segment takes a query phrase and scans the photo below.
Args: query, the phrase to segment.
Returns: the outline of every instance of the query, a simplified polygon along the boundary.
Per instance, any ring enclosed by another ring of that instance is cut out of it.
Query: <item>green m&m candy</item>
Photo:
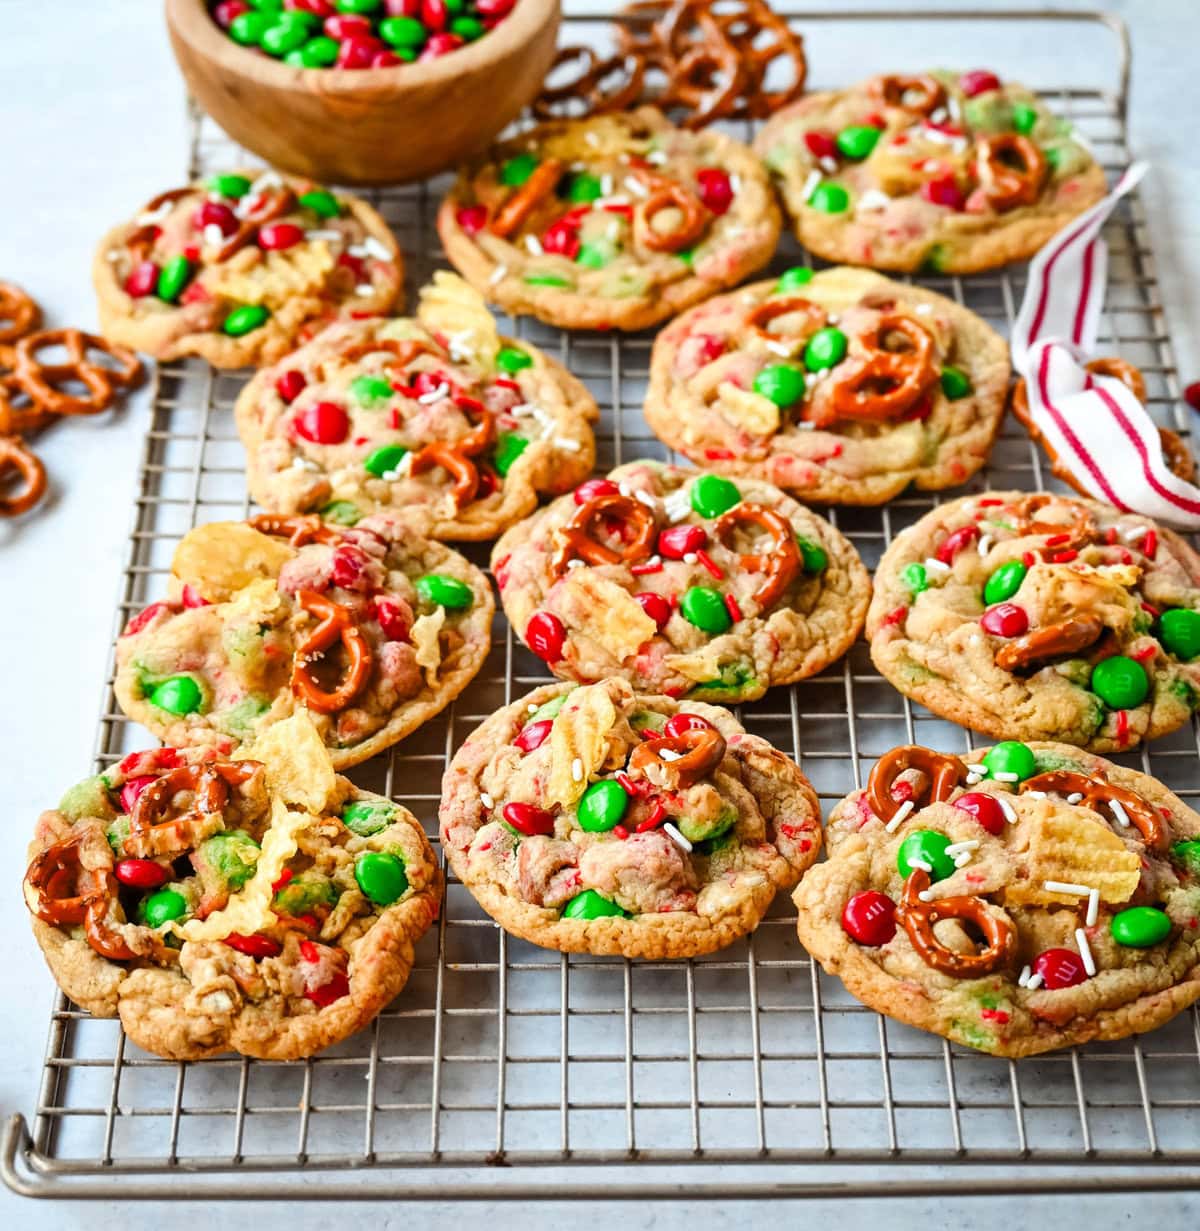
[[[1033,775],[1037,769],[1035,757],[1031,749],[1020,741],[1002,741],[989,750],[981,760],[989,776],[996,778],[1005,775],[1002,780],[1013,781],[1007,775],[1015,775],[1018,782]]]
[[[587,889],[570,900],[563,909],[561,917],[584,920],[610,916],[620,916],[627,917],[627,913],[620,906],[591,889]]]
[[[824,327],[812,335],[805,347],[803,355],[805,366],[811,373],[834,367],[845,357],[847,349],[847,337],[841,330],[834,327]]]
[[[500,172],[500,179],[502,184],[515,187],[523,185],[527,181],[539,164],[539,158],[532,153],[526,152],[517,155],[503,163]]]
[[[180,675],[168,678],[155,686],[149,696],[151,704],[170,713],[181,716],[197,711],[202,704],[203,696],[201,688],[191,676]]]
[[[378,34],[393,47],[419,47],[425,42],[428,32],[423,24],[414,17],[404,16],[390,16],[379,22]]]
[[[807,204],[818,211],[832,214],[844,212],[848,208],[850,200],[848,191],[839,184],[827,181],[818,184],[813,190],[808,199]]]
[[[803,372],[797,367],[787,364],[771,364],[759,371],[752,382],[753,391],[769,399],[781,408],[789,407],[802,399],[807,388]]]
[[[576,263],[587,268],[599,269],[605,267],[611,259],[610,251],[602,245],[585,241],[581,243],[575,258]]]
[[[223,332],[230,336],[237,337],[242,336],[262,326],[268,319],[270,315],[269,309],[262,305],[242,305],[235,309],[226,317],[222,327]]]
[[[259,44],[264,34],[274,23],[271,14],[251,10],[240,14],[233,19],[228,28],[228,32],[233,41],[245,46],[254,46]]]
[[[335,63],[339,50],[339,45],[337,41],[325,35],[319,35],[309,39],[299,50],[299,57],[301,65],[306,68],[317,68],[330,67]]]
[[[382,400],[390,399],[395,391],[389,381],[377,375],[364,374],[355,378],[349,386],[350,392],[357,402],[365,406],[371,406]]]
[[[1169,653],[1185,661],[1190,661],[1200,655],[1200,612],[1184,608],[1172,608],[1163,612],[1160,618],[1160,636],[1163,644]]]
[[[216,175],[210,178],[207,183],[209,190],[229,199],[237,199],[245,195],[251,187],[251,182],[247,177],[237,174],[227,173]]]
[[[498,436],[493,457],[493,463],[498,473],[502,476],[506,476],[513,465],[529,445],[528,439],[518,434],[501,432]]]
[[[331,218],[339,216],[341,208],[333,194],[323,189],[315,189],[299,195],[298,201],[305,208],[310,210],[323,218]]]
[[[880,129],[867,125],[852,125],[844,128],[837,134],[836,143],[843,156],[851,160],[860,161],[868,157],[875,147],[881,134]]]
[[[591,203],[603,195],[602,182],[597,176],[582,172],[571,177],[566,187],[566,199],[576,204]]]
[[[191,276],[191,263],[185,255],[177,255],[166,262],[161,269],[156,286],[156,293],[159,298],[168,303],[175,301],[186,286]]]
[[[954,858],[946,854],[946,849],[951,843],[951,838],[938,831],[923,829],[911,832],[901,844],[897,853],[897,866],[901,876],[907,878],[918,864],[928,864],[930,880],[935,883],[952,875],[955,870]]]
[[[619,824],[628,807],[630,797],[616,780],[601,780],[589,786],[582,796],[578,805],[577,814],[580,825],[586,832],[607,832]]]
[[[1155,945],[1166,939],[1170,932],[1172,924],[1169,916],[1161,909],[1145,906],[1139,906],[1120,911],[1111,919],[1110,928],[1113,939],[1122,946],[1143,948]]]
[[[478,18],[466,15],[454,18],[449,25],[450,33],[459,37],[468,42],[474,41],[482,36],[485,31],[484,25]]]
[[[693,586],[686,591],[680,601],[680,610],[685,619],[703,631],[715,635],[723,633],[732,626],[732,618],[727,609],[720,591],[712,587],[700,586]]]
[[[395,807],[380,800],[357,800],[344,807],[341,818],[344,825],[358,836],[367,837],[382,831],[390,824],[396,813]]]
[[[387,906],[401,897],[408,887],[408,883],[403,860],[396,855],[388,852],[366,852],[359,856],[355,864],[355,880],[366,897],[376,905]]]
[[[1150,682],[1141,664],[1126,656],[1118,655],[1101,661],[1093,669],[1090,686],[1091,690],[1112,709],[1128,709],[1140,705],[1148,695]]]
[[[794,291],[811,282],[813,275],[813,269],[802,266],[798,266],[789,269],[783,273],[775,287],[775,293],[784,293]]]
[[[715,475],[702,475],[691,484],[689,491],[689,498],[692,509],[701,516],[707,518],[716,518],[740,503],[742,497],[739,489],[731,480]]]
[[[1174,843],[1169,850],[1172,860],[1183,867],[1189,876],[1200,877],[1200,840],[1193,839]]]
[[[285,54],[282,61],[290,67],[299,68],[309,67],[304,62],[302,49],[295,49]]]
[[[382,477],[394,471],[408,452],[405,447],[398,445],[385,445],[376,449],[368,455],[363,464],[365,470],[374,475]]]
[[[424,601],[454,610],[470,608],[473,601],[473,592],[467,584],[450,576],[435,574],[427,574],[418,578],[414,584],[419,595]]]
[[[526,352],[516,347],[504,347],[496,354],[496,364],[502,370],[511,375],[532,366],[534,359]]]
[[[282,14],[264,31],[259,44],[270,55],[281,57],[300,48],[307,40],[309,32],[309,25],[298,12]]]
[[[150,928],[157,928],[172,920],[178,919],[186,913],[188,908],[186,898],[176,890],[162,889],[144,898],[139,904],[137,912],[140,921]]]
[[[810,574],[821,574],[828,566],[828,553],[821,545],[805,537],[797,536],[797,543],[801,553],[803,562],[803,572]]]
[[[1014,129],[1023,136],[1029,134],[1036,125],[1038,117],[1036,108],[1027,103],[1018,102],[1013,105],[1012,112],[1012,121]]]
[[[348,500],[335,500],[322,507],[319,511],[320,516],[325,520],[335,524],[347,526],[355,525],[361,518],[361,513],[357,506]]]
[[[958,400],[968,396],[973,392],[973,386],[967,374],[961,369],[950,364],[942,368],[940,378],[941,387],[944,394],[951,401]]]
[[[902,570],[900,576],[903,583],[914,596],[928,588],[928,582],[927,571],[924,565],[918,562],[912,562]]]
[[[383,0],[335,0],[335,6],[341,14],[362,15],[373,13],[381,6]]]
[[[984,586],[983,595],[985,603],[990,606],[1011,598],[1020,587],[1028,571],[1027,567],[1021,560],[1012,560],[998,567],[988,578]]]

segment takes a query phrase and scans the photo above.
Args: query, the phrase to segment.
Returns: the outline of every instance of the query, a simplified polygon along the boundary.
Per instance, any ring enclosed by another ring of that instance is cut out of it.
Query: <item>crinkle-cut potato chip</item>
[[[427,680],[431,683],[436,677],[441,661],[441,651],[439,641],[440,631],[446,620],[446,609],[439,606],[432,612],[421,615],[414,623],[411,630],[412,643],[416,648],[415,659],[418,665],[425,669]]]
[[[1141,870],[1138,854],[1129,850],[1104,819],[1085,809],[1071,808],[1046,800],[1034,800],[1035,807],[1030,814],[1023,807],[1021,825],[1028,828],[1028,848],[1024,855],[1014,850],[1018,878],[1005,891],[1006,904],[1015,905],[1078,904],[1079,896],[1046,890],[1044,882],[1053,881],[1082,885],[1099,890],[1101,898],[1105,903],[1120,903],[1128,900],[1137,888]]]
[[[1032,564],[1021,586],[1021,604],[1038,624],[1045,625],[1072,618],[1079,610],[1094,613],[1105,625],[1119,632],[1128,627],[1135,615],[1140,614],[1140,605],[1135,594],[1113,577],[1100,570],[1068,564],[1039,563]]]
[[[753,435],[768,435],[779,430],[780,423],[780,408],[767,397],[739,387],[729,382],[723,382],[718,386],[717,393],[720,401],[722,417]]]
[[[289,805],[295,805],[317,815],[322,813],[336,787],[336,778],[327,749],[308,712],[300,708],[289,717],[267,728],[251,745],[242,747],[235,755],[238,759],[252,759],[264,762],[269,792]]]
[[[667,668],[699,683],[709,682],[721,674],[723,651],[710,645],[690,654],[668,656],[666,660]]]
[[[285,540],[260,533],[244,522],[214,522],[193,529],[184,536],[175,553],[172,564],[172,574],[181,584],[191,584],[208,602],[226,601],[237,591],[258,578],[276,578],[284,565],[297,553]]]
[[[583,794],[591,774],[604,765],[610,753],[609,735],[617,720],[617,712],[604,684],[579,687],[568,698],[555,720],[551,730],[551,763],[547,789],[548,802],[570,806]],[[576,761],[580,762],[581,772],[577,774],[572,771]]]
[[[275,623],[285,603],[274,580],[263,578],[252,581],[234,593],[228,601],[222,604],[222,619],[232,621],[242,617],[259,620],[265,623]]]
[[[458,275],[440,270],[434,273],[433,281],[421,289],[417,316],[421,323],[432,333],[444,339],[459,361],[474,370],[489,372],[500,347],[500,340],[494,319],[481,295]]]
[[[560,611],[571,622],[582,628],[607,651],[620,661],[638,651],[657,632],[657,626],[631,594],[616,582],[602,577],[589,569],[576,569],[569,572],[563,583]]]

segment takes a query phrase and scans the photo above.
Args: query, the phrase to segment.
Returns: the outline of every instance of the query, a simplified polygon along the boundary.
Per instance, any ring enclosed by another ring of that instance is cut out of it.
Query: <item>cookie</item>
[[[898,690],[940,715],[1000,739],[1055,739],[1097,752],[1121,751],[1174,730],[1187,722],[1200,697],[1200,558],[1179,536],[1138,514],[1122,514],[1110,506],[1068,496],[989,491],[941,505],[895,537],[877,567],[866,631],[876,667]]]
[[[638,461],[616,468],[607,479],[592,479],[505,534],[493,550],[492,567],[505,612],[518,636],[562,678],[589,683],[620,675],[639,692],[734,702],[758,698],[770,687],[812,676],[843,655],[861,632],[870,593],[869,576],[850,542],[824,520],[769,484],[752,479],[732,480],[650,461]]]
[[[807,95],[772,118],[759,133],[754,146],[774,176],[801,245],[824,259],[886,270],[971,273],[1029,258],[1070,220],[1104,197],[1105,173],[1069,122],[1055,117],[1032,92],[1014,82],[1002,83],[989,71],[939,72],[911,76],[881,75],[847,90]]]
[[[881,1013],[985,1052],[1017,1058],[1094,1040],[1114,1040],[1158,1027],[1200,997],[1200,816],[1155,779],[1060,743],[1007,743],[962,759],[917,747],[894,748],[873,767],[867,787],[838,802],[826,824],[828,859],[808,872],[794,895],[800,940],[828,973],[839,976],[853,995]]]
[[[591,425],[599,411],[583,383],[530,344],[500,337],[479,294],[455,276],[441,271],[422,293],[417,319],[373,319],[335,323],[306,345],[256,374],[239,396],[234,413],[247,454],[247,478],[251,496],[268,511],[288,515],[314,512],[345,526],[383,508],[402,513],[416,533],[442,540],[489,539],[536,508],[539,494],[567,491],[592,471],[595,450]]]
[[[757,926],[778,890],[791,886],[815,858],[821,843],[819,806],[809,783],[794,763],[757,736],[748,734],[729,712],[712,706],[637,694],[621,679],[589,685],[550,684],[492,715],[462,744],[445,773],[440,814],[441,845],[453,870],[487,912],[510,933],[546,948],[644,958],[684,958],[721,949]]]
[[[494,604],[486,576],[464,558],[440,544],[414,537],[402,520],[381,512],[345,528],[324,524],[314,515],[291,518],[263,515],[246,522],[213,523],[188,532],[175,553],[166,600],[151,604],[131,619],[117,643],[115,693],[122,710],[167,743],[179,746],[212,743],[224,754],[252,740],[299,709],[308,708],[337,770],[357,764],[392,745],[445,708],[480,670],[488,652]]]
[[[297,178],[253,171],[219,174],[202,183],[159,193],[136,217],[109,230],[98,247],[92,270],[103,334],[111,340],[168,360],[197,354],[221,369],[274,362],[340,314],[373,315],[389,311],[403,296],[403,267],[398,247],[381,215],[363,201]]]
[[[35,936],[58,985],[77,1005],[99,1017],[119,1017],[126,1033],[137,1046],[163,1057],[187,1061],[229,1051],[273,1061],[304,1058],[365,1027],[404,987],[414,960],[413,945],[437,915],[442,885],[434,855],[416,818],[403,808],[334,774],[320,735],[300,712],[272,727],[243,759],[228,759],[211,747],[162,748],[131,754],[108,771],[79,783],[38,820],[23,888]]]
[[[961,484],[984,465],[1002,419],[1009,375],[1008,346],[979,316],[943,296],[862,270],[835,268],[816,273],[797,266],[777,280],[759,282],[705,302],[671,322],[655,339],[645,411],[648,424],[663,441],[698,464],[732,476],[762,478],[812,502],[864,505],[883,503],[912,483],[928,491]]]
[[[749,149],[717,131],[692,132],[674,127],[651,107],[628,113],[546,123],[504,142],[463,168],[438,213],[438,230],[450,262],[491,301],[513,315],[528,314],[562,328],[638,330],[650,326],[743,279],[771,259],[779,237],[781,221],[765,171]]]

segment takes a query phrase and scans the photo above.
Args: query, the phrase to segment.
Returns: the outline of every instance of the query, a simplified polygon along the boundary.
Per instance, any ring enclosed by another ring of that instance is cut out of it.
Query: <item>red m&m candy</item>
[[[369,18],[363,14],[336,14],[327,18],[324,22],[324,31],[327,36],[339,40],[361,37],[370,37],[372,33],[372,26]]]
[[[960,528],[950,533],[937,549],[936,557],[941,563],[951,564],[956,556],[978,538],[980,532],[978,527],[974,525],[969,525]]]
[[[304,238],[304,232],[302,228],[295,224],[284,222],[273,222],[261,226],[258,233],[258,245],[265,250],[284,250],[301,242]]]
[[[1076,985],[1085,981],[1088,977],[1079,953],[1063,948],[1053,948],[1043,952],[1036,957],[1033,964],[1034,971],[1042,976],[1044,988],[1055,990]]]
[[[394,641],[407,641],[409,629],[401,607],[395,600],[384,596],[379,596],[374,599],[375,616],[386,639]]]
[[[660,631],[668,623],[671,615],[671,606],[667,599],[661,595],[653,592],[646,592],[635,595],[636,600],[646,614],[655,622],[656,626]]]
[[[832,133],[817,130],[813,130],[804,134],[805,145],[814,158],[838,158],[838,149],[835,138]]]
[[[577,505],[581,505],[600,496],[618,494],[618,485],[610,480],[602,478],[594,478],[586,481],[576,488],[574,494],[574,500]]]
[[[196,227],[201,230],[209,226],[216,226],[224,236],[231,236],[238,230],[240,223],[232,208],[223,202],[205,200],[197,210],[193,220]]]
[[[120,800],[122,808],[125,812],[132,812],[133,808],[142,792],[156,779],[152,774],[127,780],[122,787],[120,793]]]
[[[513,740],[513,744],[523,752],[528,753],[532,752],[542,745],[549,736],[553,725],[553,719],[547,719],[527,724]]]
[[[687,554],[692,553],[703,547],[707,539],[706,531],[700,525],[677,525],[664,530],[658,535],[657,550],[665,558],[680,560]]]
[[[896,933],[895,904],[887,895],[873,890],[867,890],[854,895],[847,902],[842,913],[842,925],[845,932],[861,945],[880,946],[889,942]]]
[[[463,41],[459,36],[449,33],[436,33],[430,37],[418,59],[423,61],[439,57],[455,50],[463,45]]]
[[[127,277],[124,288],[127,294],[133,297],[143,297],[154,293],[157,287],[160,273],[158,265],[152,260],[145,260],[135,266]]]
[[[167,881],[169,874],[168,870],[154,860],[133,858],[120,860],[114,865],[114,875],[121,884],[140,889],[151,889],[159,887]]]
[[[541,239],[543,250],[549,253],[560,254],[572,259],[578,254],[581,245],[577,226],[574,221],[568,218],[561,218],[543,232]]]
[[[702,168],[697,171],[696,176],[700,199],[707,208],[715,214],[722,215],[728,210],[732,202],[734,194],[730,179],[726,172],[719,168]]]
[[[980,619],[980,625],[988,632],[994,635],[1009,638],[1021,636],[1028,630],[1029,624],[1028,615],[1022,607],[1012,603],[1004,602],[989,608]]]
[[[276,391],[285,402],[292,402],[306,386],[306,379],[300,371],[295,369],[290,369],[279,376],[275,383]]]
[[[278,956],[282,951],[282,946],[269,937],[257,934],[230,933],[224,939],[224,943],[240,952],[256,958],[264,958]]]
[[[469,235],[479,234],[487,224],[488,218],[488,211],[485,206],[478,204],[476,205],[460,207],[456,214],[456,220],[461,228]]]
[[[920,194],[923,199],[937,205],[961,212],[965,206],[966,198],[953,176],[947,174],[925,182],[921,185]]]
[[[296,417],[294,423],[297,434],[312,443],[327,444],[337,444],[344,441],[349,432],[350,420],[344,409],[335,403],[324,401],[307,408]]]
[[[988,832],[997,836],[1003,832],[1006,821],[1005,815],[996,797],[986,792],[968,792],[953,801],[953,806],[970,814]]]
[[[552,834],[554,829],[554,819],[551,813],[526,803],[518,802],[510,802],[503,807],[502,814],[505,821],[525,836],[545,835]]]
[[[670,717],[664,725],[663,732],[666,737],[674,739],[694,730],[712,730],[714,725],[698,714],[680,711]]]
[[[969,71],[962,74],[959,79],[959,85],[965,95],[970,98],[982,93],[1000,88],[1001,83],[998,77],[992,71],[979,69]]]
[[[557,616],[550,612],[540,611],[533,615],[526,626],[525,639],[531,650],[551,666],[562,659],[566,635],[565,627]]]

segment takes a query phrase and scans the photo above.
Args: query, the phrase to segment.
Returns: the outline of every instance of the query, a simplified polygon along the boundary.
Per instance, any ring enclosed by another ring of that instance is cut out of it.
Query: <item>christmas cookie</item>
[[[860,634],[870,593],[869,577],[853,546],[830,524],[770,485],[753,479],[732,480],[648,461],[623,465],[604,479],[592,479],[505,534],[493,550],[492,567],[505,611],[519,637],[561,677],[585,683],[621,675],[638,691],[734,702],[758,698],[770,687],[812,676],[843,655]]]
[[[360,763],[398,741],[443,709],[477,674],[488,652],[494,604],[486,576],[462,557],[440,544],[415,538],[401,520],[381,512],[347,528],[323,524],[317,516],[286,518],[263,514],[246,523],[212,523],[186,534],[175,553],[166,601],[153,603],[131,619],[117,643],[115,693],[124,712],[173,745],[214,744],[224,753],[254,739],[299,708],[308,708],[337,770]]]
[[[938,714],[998,738],[1052,738],[1100,752],[1120,751],[1177,729],[1188,720],[1200,696],[1200,557],[1177,535],[1136,514],[1121,514],[1110,506],[1066,496],[989,491],[937,507],[895,538],[876,570],[867,630],[875,666],[897,689]]]
[[[845,91],[809,94],[773,117],[760,132],[754,146],[774,175],[801,244],[821,258],[887,270],[971,273],[1030,257],[1067,222],[1099,200],[1106,191],[1104,172],[1071,124],[1054,116],[1032,92],[982,69],[963,73],[937,72],[913,76],[881,75]]]
[[[870,1007],[912,1025],[995,1055],[1024,1056],[1094,1040],[1112,1040],[1156,1028],[1200,997],[1200,816],[1153,778],[1063,744],[1008,742],[962,759],[917,747],[894,748],[873,767],[866,790],[855,791],[835,807],[826,824],[828,859],[808,872],[794,895],[800,940],[825,969]]]
[[[539,494],[567,491],[590,472],[595,459],[591,421],[599,414],[588,390],[559,364],[528,344],[501,337],[479,294],[454,275],[440,272],[422,293],[418,318],[336,322],[311,342],[256,375],[240,394],[234,411],[247,455],[248,484],[252,498],[269,511],[288,515],[312,511],[345,526],[382,507],[401,512],[417,532],[440,539],[490,539],[536,507]]]
[[[92,267],[102,329],[107,338],[166,360],[197,354],[222,369],[274,362],[340,314],[373,315],[389,311],[403,295],[402,256],[383,218],[364,201],[270,171],[216,174],[206,182],[166,191],[153,198],[134,219],[114,227],[101,241]]]
[[[505,142],[463,169],[438,214],[438,229],[450,261],[481,292],[509,313],[532,315],[563,328],[641,330],[736,282],[767,262],[776,247],[781,223],[766,174],[750,150],[717,131],[691,132],[673,127],[655,109],[643,108],[630,113],[547,123]]]
[[[619,678],[588,686],[549,685],[492,715],[460,748],[445,774],[439,820],[442,844],[452,869],[489,914],[511,933],[547,948],[645,958],[687,958],[721,948],[757,927],[778,889],[790,887],[815,858],[822,841],[817,797],[797,766],[763,739],[746,733],[728,711],[700,703],[680,704],[664,696],[640,696]]]
[[[655,339],[645,411],[648,423],[661,439],[696,462],[727,475],[764,478],[808,501],[862,505],[883,503],[910,484],[931,491],[962,483],[984,464],[1002,419],[1009,375],[1008,349],[1002,338],[976,315],[945,297],[862,270],[835,268],[816,273],[798,266],[776,280],[756,283],[703,303],[671,322]]]
[[[304,1058],[366,1026],[403,988],[414,960],[413,945],[437,915],[442,885],[434,856],[418,821],[404,808],[361,790],[334,773],[321,737],[302,712],[275,725],[240,759],[228,759],[211,747],[141,751],[71,789],[37,824],[23,887],[36,939],[59,986],[77,1004],[98,1017],[118,1017],[135,1044],[165,1058],[191,1060],[228,1051],[273,1060]]]

